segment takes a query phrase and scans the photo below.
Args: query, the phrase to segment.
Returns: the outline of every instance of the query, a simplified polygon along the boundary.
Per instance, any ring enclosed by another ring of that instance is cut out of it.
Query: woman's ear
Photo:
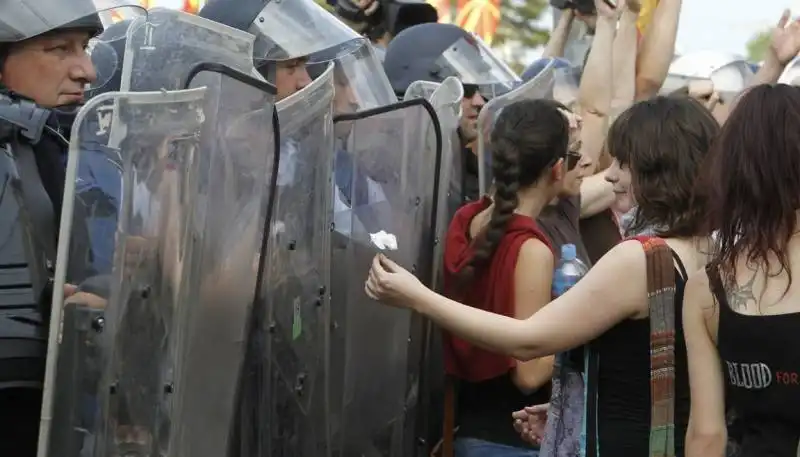
[[[553,183],[556,183],[562,181],[566,172],[566,164],[564,158],[560,158],[553,166],[550,171],[550,178]]]

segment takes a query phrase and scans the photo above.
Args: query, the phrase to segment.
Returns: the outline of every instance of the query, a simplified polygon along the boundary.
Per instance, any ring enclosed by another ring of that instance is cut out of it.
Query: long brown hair
[[[782,84],[756,86],[743,95],[730,115],[711,153],[705,179],[711,192],[710,219],[712,224],[718,231],[719,250],[716,260],[732,280],[735,274],[737,261],[743,257],[748,263],[763,263],[769,274],[787,271],[791,285],[791,272],[787,250],[788,242],[797,229],[796,212],[800,207],[800,88]],[[769,259],[773,254],[778,261],[781,271],[769,271]]]

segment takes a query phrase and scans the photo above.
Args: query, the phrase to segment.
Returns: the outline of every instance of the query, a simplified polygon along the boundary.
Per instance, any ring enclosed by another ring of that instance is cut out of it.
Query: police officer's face
[[[357,112],[359,107],[358,100],[353,89],[349,84],[345,77],[335,73],[334,113],[337,115],[344,114],[351,114]],[[339,138],[345,138],[350,132],[352,128],[352,122],[346,121],[341,122],[337,122],[334,127],[335,131],[335,135]]]
[[[96,79],[95,70],[86,50],[90,37],[89,32],[75,31],[64,31],[33,38],[11,46],[9,53],[0,72],[0,81],[10,90],[33,100],[42,107],[52,107],[83,102],[85,86]]]
[[[480,109],[485,105],[486,101],[478,91],[475,91],[471,97],[464,97],[462,100],[462,115],[460,121],[460,129],[462,137],[462,141],[465,143],[469,143],[477,139],[477,122]]]
[[[276,76],[277,99],[281,100],[301,90],[312,82],[307,70],[305,59],[294,59],[292,60],[282,61],[277,63]]]

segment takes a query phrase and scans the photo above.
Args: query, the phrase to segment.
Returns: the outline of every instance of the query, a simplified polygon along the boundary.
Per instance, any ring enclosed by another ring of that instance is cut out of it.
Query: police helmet
[[[305,58],[311,63],[318,63],[332,60],[355,51],[365,42],[363,38],[333,15],[318,5],[312,0],[213,0],[200,9],[199,16],[255,35],[254,60],[256,67],[278,61]]]
[[[519,81],[519,77],[506,65],[476,36],[452,24],[426,23],[410,27],[401,32],[388,45],[384,62],[384,68],[397,95],[403,95],[411,83],[418,81],[443,82],[447,77],[455,76],[464,84],[477,85],[482,94],[488,98],[508,90]]]

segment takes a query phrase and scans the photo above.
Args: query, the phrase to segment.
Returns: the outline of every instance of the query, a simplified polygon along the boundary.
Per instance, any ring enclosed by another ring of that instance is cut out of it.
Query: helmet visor
[[[484,97],[490,99],[508,92],[521,81],[517,74],[498,57],[492,51],[480,38],[472,35],[460,39],[448,47],[436,61],[436,65],[439,78],[443,80],[450,76],[455,76],[464,84],[475,85]]]
[[[750,84],[754,76],[754,72],[748,63],[744,61],[735,61],[721,67],[713,72],[710,78],[714,85],[715,90],[720,94],[720,98],[723,102],[728,103],[732,101],[736,96]]]
[[[145,12],[137,0],[10,0],[2,2],[2,9],[0,13],[0,42],[17,42],[38,36],[51,31],[63,29],[86,29],[91,31],[93,35],[102,32],[104,24],[100,13],[109,19],[116,15],[129,15],[136,10]]]
[[[335,61],[334,75],[335,89],[335,110],[337,115],[358,112],[392,104],[397,102],[397,98],[378,58],[371,44],[367,42],[355,52],[341,57]]]
[[[338,19],[311,0],[272,0],[267,3],[255,19],[249,31],[256,36],[254,58],[256,66],[269,62],[302,58],[307,58],[309,64],[326,62],[351,53],[358,49],[366,40]]]

